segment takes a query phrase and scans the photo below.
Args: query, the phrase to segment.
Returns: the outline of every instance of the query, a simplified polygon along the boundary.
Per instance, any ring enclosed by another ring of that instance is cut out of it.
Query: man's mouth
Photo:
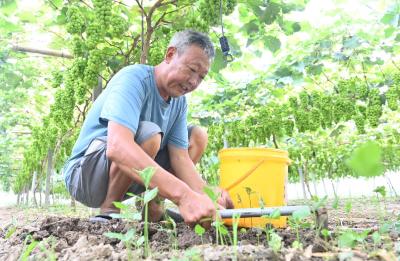
[[[181,88],[184,92],[188,92],[189,90],[190,89],[186,87],[182,85],[181,84]]]

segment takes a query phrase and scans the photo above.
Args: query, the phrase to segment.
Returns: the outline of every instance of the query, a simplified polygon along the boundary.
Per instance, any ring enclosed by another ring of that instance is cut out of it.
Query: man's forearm
[[[203,188],[207,185],[205,181],[201,178],[201,175],[197,172],[195,167],[192,161],[191,161],[189,157],[188,159],[182,157],[180,158],[174,158],[174,160],[171,160],[171,165],[173,169],[175,175],[181,180],[187,184],[190,188],[199,193],[204,193]]]
[[[147,167],[154,167],[156,171],[150,182],[150,188],[158,187],[160,196],[167,198],[177,204],[178,204],[180,199],[185,195],[190,188],[189,186],[162,168],[149,156],[140,148],[140,146],[133,141],[126,140],[125,142],[108,146],[107,155],[112,162],[117,165],[120,170],[131,178],[136,182],[143,183],[140,177],[135,170],[142,170]],[[114,152],[118,150],[118,154]]]

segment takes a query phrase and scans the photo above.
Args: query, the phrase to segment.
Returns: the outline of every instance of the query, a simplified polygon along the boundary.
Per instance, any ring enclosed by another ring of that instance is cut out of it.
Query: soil
[[[393,248],[399,240],[399,233],[394,230],[388,232],[387,237],[378,245],[373,245],[371,237],[372,232],[377,231],[380,217],[382,212],[376,203],[370,200],[358,200],[352,203],[352,210],[349,214],[343,210],[344,206],[334,209],[328,207],[328,228],[333,234],[324,241],[313,228],[303,228],[299,230],[299,237],[303,247],[301,250],[291,247],[296,238],[296,232],[293,228],[275,229],[276,233],[282,238],[282,249],[276,252],[268,245],[265,230],[253,228],[238,231],[238,246],[230,246],[230,241],[227,237],[224,245],[216,245],[215,230],[212,228],[200,236],[195,233],[193,229],[182,223],[176,224],[176,230],[172,229],[173,223],[164,221],[150,224],[149,233],[151,252],[149,260],[294,260],[395,260],[397,254]],[[56,215],[48,215],[44,216],[40,213],[29,214],[26,210],[3,208],[0,212],[0,260],[19,260],[21,256],[27,255],[32,260],[52,259],[63,260],[134,260],[143,259],[143,248],[134,246],[143,229],[143,222],[131,222],[115,219],[108,222],[92,222],[87,218]],[[370,235],[363,245],[352,250],[348,249],[338,249],[336,232],[340,229],[350,228],[360,232],[368,228],[372,229]],[[122,240],[106,237],[103,233],[110,232],[124,234],[133,229],[137,236],[130,240],[131,246],[127,246]],[[386,203],[385,219],[396,219],[400,212],[400,204],[395,200]],[[34,250],[29,253],[30,245]]]

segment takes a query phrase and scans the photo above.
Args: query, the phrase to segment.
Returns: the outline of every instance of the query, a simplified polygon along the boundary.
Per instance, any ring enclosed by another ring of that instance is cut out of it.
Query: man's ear
[[[175,47],[168,47],[168,48],[165,55],[165,62],[168,64],[177,53],[177,48]]]

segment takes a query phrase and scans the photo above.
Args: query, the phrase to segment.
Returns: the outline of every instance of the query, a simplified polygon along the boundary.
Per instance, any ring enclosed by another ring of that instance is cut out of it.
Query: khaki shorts
[[[107,137],[105,136],[95,138],[92,142],[91,142],[83,156],[68,163],[64,170],[66,185],[70,193],[76,200],[89,207],[98,208],[103,202],[106,196],[108,188],[110,163],[106,155],[107,141]],[[157,134],[162,132],[158,125],[151,122],[142,121],[139,125],[137,133],[135,136],[135,141],[140,144]],[[155,159],[158,164],[165,169],[171,169],[167,145],[165,148],[159,151]],[[143,186],[134,182],[127,191],[136,195],[141,193],[145,190]],[[188,137],[190,138],[191,132],[194,126],[188,126]],[[127,195],[124,199],[130,198]]]

